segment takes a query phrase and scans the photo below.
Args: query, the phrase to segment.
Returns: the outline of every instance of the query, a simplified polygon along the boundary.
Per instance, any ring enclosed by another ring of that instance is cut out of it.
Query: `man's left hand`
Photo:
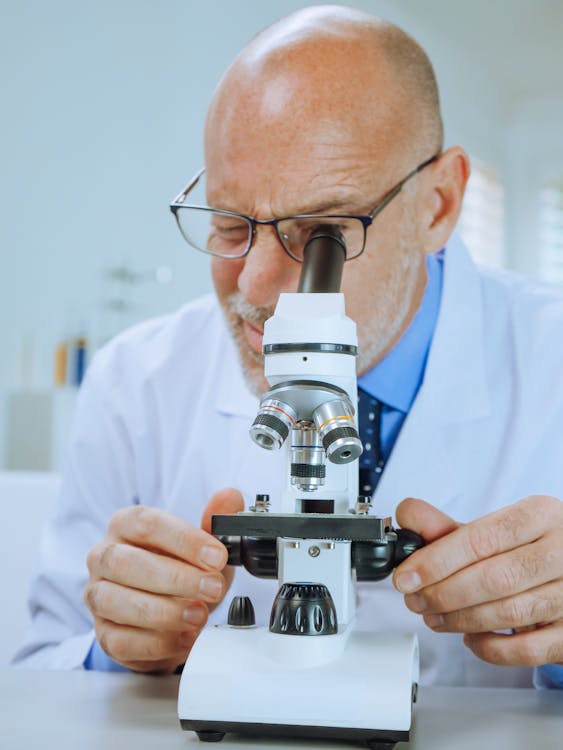
[[[481,659],[498,665],[535,666],[550,663],[563,663],[563,502],[550,496],[531,496],[465,525],[457,522],[422,500],[406,499],[398,506],[396,515],[399,525],[417,532],[426,540],[427,546],[415,552],[395,570],[393,580],[397,589],[405,595],[405,603],[410,610],[421,614],[427,626],[436,632],[464,632],[464,643]],[[494,631],[516,631],[512,634]]]

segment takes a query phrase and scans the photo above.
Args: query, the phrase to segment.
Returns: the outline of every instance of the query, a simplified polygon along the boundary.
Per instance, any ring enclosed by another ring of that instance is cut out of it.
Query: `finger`
[[[242,495],[238,490],[231,488],[225,488],[215,493],[208,502],[203,514],[201,524],[202,528],[209,533],[211,533],[211,517],[215,514],[233,514],[244,510],[244,501]]]
[[[124,542],[147,549],[158,551],[205,569],[215,569],[220,570],[225,566],[227,559],[227,549],[213,536],[170,513],[159,509],[142,506],[136,506],[119,510],[112,517],[110,521],[108,535],[113,541]]]
[[[430,504],[421,499],[407,498],[398,505],[396,511],[396,518],[400,527],[413,531],[421,535],[426,542],[432,542],[450,533],[460,526],[455,520]]]
[[[497,630],[524,628],[563,619],[563,582],[559,580],[530,590],[518,595],[443,614],[432,613],[424,615],[425,624],[437,632],[482,633]]]
[[[411,498],[407,498],[398,505],[396,511],[396,518],[399,525],[403,528],[411,530],[421,535],[428,544],[456,530],[460,525],[449,516],[423,500]],[[393,582],[397,589],[403,593],[416,590],[420,587],[421,581],[416,568],[416,561],[419,550],[409,557],[409,564],[403,563],[396,568],[393,574]]]
[[[98,619],[95,624],[95,631],[98,642],[107,655],[114,660],[127,667],[133,662],[150,662],[157,663],[169,660],[179,665],[184,662],[199,632],[189,631],[182,633],[171,633],[138,628],[112,623],[102,619]]]
[[[560,621],[528,631],[510,635],[494,633],[468,634],[464,636],[464,643],[477,656],[483,660],[494,664],[506,666],[521,666],[532,667],[547,664],[563,662],[563,622]]]
[[[184,666],[189,654],[189,649],[187,652],[175,657],[169,659],[154,661],[148,661],[132,660],[122,665],[135,672],[148,673],[159,675],[165,675],[175,673],[178,668]]]
[[[549,529],[561,525],[562,503],[557,499],[545,496],[532,496],[456,529],[413,554],[397,570],[394,579],[395,584],[401,593],[410,593],[437,582],[474,563],[532,542],[539,538]]]
[[[191,599],[202,599],[209,602],[218,601],[223,597],[226,589],[226,580],[220,572],[204,571],[175,559],[126,544],[116,543],[105,543],[94,548],[87,557],[92,580],[104,579],[128,587],[157,594],[164,594]]]
[[[405,602],[408,608],[416,612],[446,613],[487,602],[491,602],[518,594],[563,576],[563,548],[558,534],[550,533],[536,542],[522,546],[510,551],[476,563],[435,584],[426,587],[415,593],[405,595]]]
[[[168,596],[161,596],[133,589],[105,580],[91,582],[85,587],[84,599],[93,616],[116,623],[146,629],[172,631],[182,631],[192,628],[200,629],[208,618],[208,609],[203,602]]]

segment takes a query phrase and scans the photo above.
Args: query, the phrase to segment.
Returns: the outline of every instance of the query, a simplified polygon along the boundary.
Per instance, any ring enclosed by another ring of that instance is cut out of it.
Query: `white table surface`
[[[46,672],[6,669],[0,672],[0,749],[5,750],[64,750],[71,748],[78,750],[202,750],[240,748],[282,748],[290,746],[296,750],[353,750],[354,744],[316,741],[296,741],[256,740],[228,734],[220,744],[200,743],[194,734],[180,730],[176,712],[176,700],[179,678],[96,672]],[[396,745],[397,750],[563,750],[563,691],[538,691],[522,689],[436,688],[420,688],[414,729],[410,742]]]

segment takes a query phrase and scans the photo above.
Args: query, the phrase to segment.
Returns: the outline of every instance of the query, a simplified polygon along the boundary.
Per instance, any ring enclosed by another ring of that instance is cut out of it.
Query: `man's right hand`
[[[95,633],[99,644],[113,660],[135,671],[148,672],[173,672],[179,664],[183,664],[199,632],[207,620],[209,609],[217,605],[224,597],[232,580],[233,570],[227,567],[227,550],[210,532],[210,516],[215,513],[236,513],[244,508],[242,496],[236,490],[226,489],[214,494],[205,509],[200,529],[165,511],[142,506],[129,507],[118,511],[112,516],[106,537],[90,551],[87,560],[90,577],[84,593],[84,599],[94,618]]]

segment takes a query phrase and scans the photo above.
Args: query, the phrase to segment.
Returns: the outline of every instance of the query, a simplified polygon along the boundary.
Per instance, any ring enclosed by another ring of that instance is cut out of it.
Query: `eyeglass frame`
[[[203,253],[228,260],[236,260],[246,257],[249,253],[252,247],[258,226],[272,226],[281,245],[286,254],[297,262],[303,263],[305,259],[296,257],[286,246],[280,235],[277,223],[293,219],[356,219],[362,223],[364,231],[362,248],[357,254],[345,258],[346,261],[359,257],[365,249],[367,229],[388,204],[399,194],[406,183],[425,168],[439,159],[441,151],[423,162],[410,172],[385,195],[381,201],[377,203],[373,210],[367,214],[356,215],[352,214],[301,214],[266,220],[259,220],[241,213],[212,207],[193,204],[188,204],[184,202],[188,195],[197,185],[205,172],[205,167],[201,168],[169,205],[183,237],[190,246]],[[244,251],[236,255],[223,255],[208,250],[204,250],[188,241],[182,230],[177,211],[182,208],[190,208],[240,218],[247,222],[250,229],[248,242]]]

